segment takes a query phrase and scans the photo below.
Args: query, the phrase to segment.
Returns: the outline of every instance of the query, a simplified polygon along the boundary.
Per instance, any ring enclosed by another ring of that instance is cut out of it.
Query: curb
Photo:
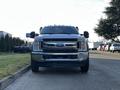
[[[12,83],[18,78],[21,76],[30,69],[30,65],[28,65],[24,67],[13,74],[4,78],[1,80],[0,81],[0,90],[3,90],[4,89]]]

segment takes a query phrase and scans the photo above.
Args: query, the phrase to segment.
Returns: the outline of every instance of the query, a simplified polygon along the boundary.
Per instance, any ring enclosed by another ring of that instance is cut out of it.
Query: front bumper
[[[85,65],[87,60],[89,59],[89,53],[88,52],[84,52],[72,53],[50,53],[36,52],[32,52],[31,55],[31,63],[33,66],[48,67],[74,67],[82,65]],[[59,55],[66,55],[64,56],[68,55],[72,56],[73,55],[77,55],[78,57],[74,59],[67,58],[69,59],[65,58],[57,58],[45,59],[44,60],[43,55],[47,56],[48,55],[54,55],[52,56]]]
[[[89,56],[89,53],[88,52],[84,52],[72,53],[50,53],[36,52],[32,52],[31,55],[31,60],[37,61],[40,62],[53,61],[82,61],[86,60]],[[47,57],[49,55],[53,56],[55,57],[51,58],[44,58]],[[72,58],[72,56],[77,56],[74,58]],[[58,59],[58,56],[60,56],[59,57]],[[57,56],[56,58],[55,56],[56,56]]]

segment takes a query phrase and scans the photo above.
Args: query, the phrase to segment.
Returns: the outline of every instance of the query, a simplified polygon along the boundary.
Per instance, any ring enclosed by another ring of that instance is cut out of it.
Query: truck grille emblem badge
[[[57,42],[56,47],[64,47],[64,44],[62,43],[58,43]]]

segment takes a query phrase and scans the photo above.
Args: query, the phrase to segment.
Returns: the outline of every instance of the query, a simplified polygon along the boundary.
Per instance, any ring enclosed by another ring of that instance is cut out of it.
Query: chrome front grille
[[[44,47],[48,48],[52,47],[57,48],[77,48],[77,43],[75,42],[44,42],[43,45]]]
[[[69,53],[73,52],[77,52],[77,42],[73,41],[75,42],[65,41],[67,42],[63,41],[44,41],[43,44],[43,52],[47,52],[56,53],[62,53],[66,52]]]

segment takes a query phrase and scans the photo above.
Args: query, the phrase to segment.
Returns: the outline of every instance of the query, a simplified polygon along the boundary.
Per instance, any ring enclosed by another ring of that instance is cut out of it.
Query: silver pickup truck
[[[79,30],[78,27],[70,26],[46,26],[40,29],[40,35],[36,36],[36,35],[33,31],[30,35],[31,38],[34,38],[34,41],[32,45],[31,60],[31,68],[33,72],[37,72],[39,69],[39,67],[79,67],[81,68],[81,72],[85,72],[84,73],[88,72],[89,66],[89,57],[88,46],[88,42],[87,38],[89,37],[89,33],[86,31],[85,30],[84,34],[79,34]]]

